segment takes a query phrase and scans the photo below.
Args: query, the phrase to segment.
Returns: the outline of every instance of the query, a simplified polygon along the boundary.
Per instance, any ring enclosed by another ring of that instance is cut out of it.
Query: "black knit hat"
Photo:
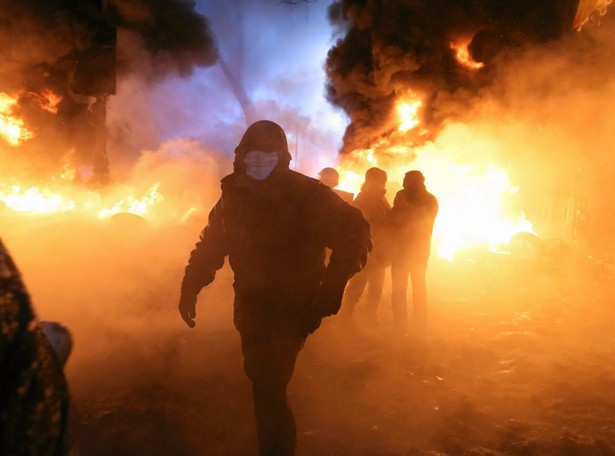
[[[243,159],[246,153],[251,151],[272,152],[277,152],[280,160],[278,167],[283,166],[288,168],[291,158],[288,148],[288,144],[284,130],[276,123],[268,120],[260,120],[249,126],[235,150],[235,171],[239,171],[244,169]]]

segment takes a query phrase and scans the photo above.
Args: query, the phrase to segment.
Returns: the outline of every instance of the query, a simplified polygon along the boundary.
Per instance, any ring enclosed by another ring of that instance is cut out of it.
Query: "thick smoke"
[[[33,68],[44,68],[51,73],[68,74],[88,52],[101,52],[104,45],[114,46],[114,28],[136,34],[144,49],[151,57],[155,67],[155,73],[161,76],[175,71],[182,75],[189,75],[195,67],[210,66],[216,62],[217,52],[213,36],[207,19],[196,11],[194,2],[183,0],[165,0],[153,2],[140,1],[64,0],[49,2],[37,0],[26,2],[10,0],[4,2],[0,12],[2,48],[0,52],[3,62],[0,79],[5,88],[20,89],[27,83]],[[119,47],[118,66],[120,73],[136,69],[129,62],[135,58],[130,49]]]
[[[187,0],[168,0],[153,2],[141,0],[137,1],[115,0],[113,5],[118,28],[123,29],[137,35],[138,39],[142,41],[144,49],[153,57],[154,65],[154,76],[158,75],[165,76],[171,71],[176,71],[182,76],[190,76],[196,67],[208,67],[217,62],[217,51],[215,42],[207,19],[196,11],[194,2]],[[124,49],[120,49],[119,60],[120,70],[131,69],[132,60],[133,56]]]
[[[525,47],[558,39],[571,32],[576,3],[572,0],[536,2],[529,0],[503,1],[498,0],[421,2],[417,1],[349,1],[333,2],[329,10],[329,18],[333,25],[346,33],[329,52],[326,65],[328,80],[328,99],[347,113],[350,123],[345,133],[342,153],[369,146],[398,126],[393,124],[394,102],[411,90],[419,94],[425,99],[424,120],[433,133],[444,120],[462,114],[463,106],[460,111],[442,113],[433,101],[444,93],[454,98],[457,94],[464,94],[463,107],[471,102],[472,95],[491,83],[498,59],[509,50]],[[451,43],[467,39],[469,53],[475,61],[485,63],[480,71],[470,71],[457,62]]]
[[[159,81],[169,76],[189,77],[196,68],[208,67],[216,63],[218,55],[213,35],[206,17],[196,11],[194,2],[183,0],[140,1],[64,0],[50,2],[37,0],[26,2],[10,0],[3,2],[0,11],[0,54],[3,64],[0,74],[0,91],[19,96],[19,113],[28,128],[35,130],[35,138],[23,146],[18,155],[28,154],[31,162],[42,168],[48,167],[48,161],[59,166],[59,159],[72,149],[76,163],[88,163],[95,129],[88,109],[96,97],[115,94],[117,81],[139,74],[140,79]],[[48,89],[62,98],[55,113],[45,112],[34,103]]]
[[[260,3],[238,0],[223,2],[168,0],[152,2],[147,1],[95,0],[23,3],[9,0],[0,13],[3,67],[0,71],[0,90],[21,97],[15,113],[35,135],[19,147],[4,147],[0,158],[6,165],[44,179],[57,174],[65,157],[87,177],[91,171],[93,126],[87,111],[95,93],[113,93],[108,99],[106,124],[111,177],[114,181],[125,177],[144,150],[156,149],[169,138],[194,138],[218,150],[232,151],[247,124],[261,116],[277,121],[285,128],[296,156],[293,165],[311,174],[336,160],[343,120],[323,98],[323,58],[330,45],[325,2],[291,5],[272,0]],[[41,110],[34,102],[45,87],[62,97],[57,115]]]

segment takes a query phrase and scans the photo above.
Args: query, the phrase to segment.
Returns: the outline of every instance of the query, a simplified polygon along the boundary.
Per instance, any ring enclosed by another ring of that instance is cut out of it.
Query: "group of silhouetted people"
[[[412,328],[414,335],[421,336],[425,333],[427,321],[427,297],[425,275],[430,254],[433,228],[438,209],[438,200],[425,188],[425,177],[419,170],[413,170],[406,173],[403,182],[403,189],[396,194],[392,208],[386,197],[386,186],[388,178],[387,172],[374,166],[366,171],[364,182],[358,195],[350,203],[359,209],[370,226],[373,246],[366,266],[349,281],[344,297],[341,314],[346,321],[352,321],[356,307],[366,290],[365,307],[368,324],[375,325],[379,323],[378,310],[384,287],[386,269],[391,267],[391,306],[393,321],[393,330],[400,334],[406,334],[408,321],[407,298],[409,279],[412,287]],[[337,172],[332,168],[325,168],[318,177],[326,185],[338,185],[340,178],[323,181],[322,176],[326,170],[329,175]]]

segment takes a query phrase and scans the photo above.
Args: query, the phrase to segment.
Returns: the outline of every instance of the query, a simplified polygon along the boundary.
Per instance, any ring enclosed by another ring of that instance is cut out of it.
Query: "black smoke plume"
[[[492,81],[495,68],[507,52],[519,48],[556,40],[568,33],[573,33],[572,24],[577,2],[573,0],[456,0],[424,1],[412,0],[345,0],[334,2],[329,9],[329,18],[334,27],[345,34],[329,51],[326,63],[328,100],[345,111],[350,121],[345,133],[342,154],[370,146],[391,132],[395,101],[409,90],[419,93],[424,100],[423,121],[433,133],[445,119],[456,114],[447,109],[446,114],[438,109],[438,99],[463,98],[465,103],[471,103],[472,96]],[[485,64],[480,70],[470,71],[457,61],[451,43],[463,38],[469,41],[468,49],[473,60]]]
[[[35,139],[28,141],[20,151],[38,157],[30,161],[41,163],[41,157],[57,159],[71,149],[86,161],[91,152],[94,127],[88,119],[90,108],[97,97],[115,94],[116,80],[133,75],[155,82],[170,76],[188,77],[198,67],[207,67],[217,63],[218,51],[207,18],[196,11],[194,2],[187,0],[49,0],[2,0],[0,10],[0,58],[3,63],[0,69],[0,91],[19,96],[19,114],[25,121],[27,127],[35,132]],[[43,112],[35,102],[46,89],[62,97],[55,113]]]
[[[187,0],[158,0],[154,1],[136,0],[56,0],[52,2],[41,0],[22,1],[16,0],[3,0],[0,12],[0,55],[3,61],[3,67],[0,71],[0,80],[4,87],[21,88],[20,82],[29,77],[33,69],[38,67],[59,72],[69,72],[79,57],[88,58],[88,53],[96,53],[106,46],[115,44],[115,30],[131,32],[138,36],[143,48],[151,57],[156,69],[155,74],[163,76],[173,71],[188,77],[194,68],[213,65],[217,58],[216,44],[207,19],[196,11],[194,2]],[[123,48],[121,42],[117,51],[119,76],[135,67],[130,64],[136,56],[131,54],[131,49]]]

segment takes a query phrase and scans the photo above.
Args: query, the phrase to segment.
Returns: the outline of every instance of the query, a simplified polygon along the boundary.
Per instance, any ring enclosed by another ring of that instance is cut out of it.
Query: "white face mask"
[[[271,173],[278,163],[278,154],[274,152],[251,151],[246,154],[244,158],[244,162],[246,166],[246,174],[258,180],[265,180]]]

